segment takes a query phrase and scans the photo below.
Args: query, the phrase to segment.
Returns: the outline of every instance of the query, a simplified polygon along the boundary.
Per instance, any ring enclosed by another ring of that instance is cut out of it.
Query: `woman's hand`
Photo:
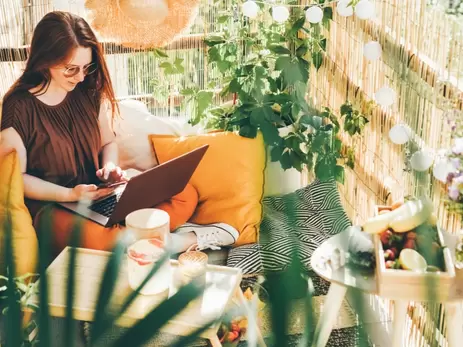
[[[72,202],[83,200],[97,200],[113,192],[114,188],[106,188],[98,189],[97,185],[90,184],[92,185],[80,184],[70,189],[67,201]]]
[[[102,168],[98,170],[97,170],[96,174],[99,179],[104,182],[111,183],[116,183],[122,181],[127,181],[126,176],[124,171],[118,166],[117,166],[111,162],[109,162]]]

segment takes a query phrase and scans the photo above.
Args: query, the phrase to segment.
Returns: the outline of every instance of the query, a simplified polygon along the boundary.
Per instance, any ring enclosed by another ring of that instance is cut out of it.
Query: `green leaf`
[[[334,143],[334,151],[340,153],[342,148],[342,142],[339,138],[335,138]]]
[[[248,124],[250,125],[244,125],[240,128],[239,133],[239,135],[248,138],[255,138],[257,135],[257,130],[258,130],[256,126],[252,125]]]
[[[292,119],[298,119],[299,117],[300,111],[301,113],[301,108],[299,104],[297,103],[293,103],[291,109],[291,110]]]
[[[299,153],[300,152],[292,152],[291,155],[293,162],[292,164],[295,169],[300,172],[302,172],[303,166],[302,158]]]
[[[299,344],[299,347],[313,346],[312,345],[314,332],[312,327],[316,326],[313,305],[313,298],[314,289],[312,281],[309,277],[308,279],[308,289],[305,301],[305,327],[303,335]]]
[[[174,317],[181,311],[191,302],[195,299],[200,296],[204,289],[194,281],[179,289],[177,293],[167,300],[163,301],[154,309],[145,316],[144,319],[140,320],[123,334],[113,345],[115,347],[140,346],[145,343],[165,324]]]
[[[253,125],[257,127],[261,126],[265,121],[265,116],[263,112],[262,108],[256,108],[251,112],[250,119],[251,125]]]
[[[112,314],[109,313],[107,309],[109,302],[112,296],[119,273],[122,261],[124,257],[125,243],[122,235],[118,240],[106,264],[101,283],[99,289],[99,293],[97,299],[91,332],[91,340],[96,341],[103,333],[106,326],[105,321],[112,318]]]
[[[216,62],[222,60],[222,58],[217,47],[210,47],[208,51],[208,56],[209,62]]]
[[[275,69],[279,71],[283,71],[291,66],[292,62],[292,58],[288,56],[282,56],[278,57],[275,63]]]
[[[313,151],[320,153],[323,151],[323,148],[326,143],[327,143],[327,139],[328,137],[326,132],[322,131],[318,131],[315,136],[312,142],[311,146]]]
[[[153,49],[153,53],[156,57],[163,58],[168,58],[168,56],[166,52],[160,49],[156,48]]]
[[[323,39],[319,41],[319,45],[322,50],[325,51],[326,51],[326,45],[327,41],[326,38],[323,38]]]
[[[331,7],[324,7],[323,12],[323,18],[322,23],[325,27],[329,28],[330,22],[332,20],[333,16],[333,11]]]
[[[211,105],[213,98],[213,92],[205,91],[199,91],[196,95],[195,100],[196,98],[196,112],[195,116],[197,119],[201,119],[203,117],[204,113],[209,106]]]
[[[305,15],[295,21],[291,29],[291,34],[295,35],[304,25],[306,21]]]
[[[51,345],[50,326],[50,319],[48,299],[48,278],[46,270],[51,261],[50,262],[51,246],[51,237],[46,233],[39,233],[39,274],[40,278],[39,283],[39,308],[40,306],[38,324],[40,326],[38,338],[40,347],[48,347]],[[45,208],[42,213],[41,219],[44,224],[42,230],[52,230],[52,223],[53,217],[51,208]]]
[[[174,74],[175,73],[174,66],[169,62],[164,62],[159,65],[159,66],[164,69],[164,73],[168,75]]]
[[[223,24],[227,22],[231,17],[230,15],[223,15],[219,17],[218,17],[217,21],[219,24]]]
[[[224,37],[217,35],[210,35],[204,39],[204,41],[206,44],[206,45],[211,47],[216,45],[221,44],[226,42],[224,38]]]
[[[296,81],[294,85],[294,94],[296,101],[297,102],[301,104],[305,104],[306,99],[306,95],[307,87],[306,83],[304,83],[300,81]]]
[[[334,171],[334,176],[336,181],[342,184],[344,184],[345,178],[345,174],[344,167],[339,165],[336,165]]]
[[[346,103],[342,105],[341,104],[340,111],[341,115],[345,115],[351,113],[352,113],[353,109],[351,104],[350,103]]]
[[[264,139],[265,143],[271,146],[278,145],[280,144],[282,140],[279,134],[278,130],[276,126],[266,121],[260,125],[260,126]]]
[[[316,177],[322,181],[325,181],[330,179],[334,177],[335,168],[336,164],[336,158],[335,158],[331,156],[325,156],[320,158],[317,162],[315,166],[315,171]]]
[[[270,152],[270,157],[272,162],[274,162],[279,161],[282,155],[284,148],[279,146],[273,146]]]
[[[269,106],[266,105],[262,107],[262,109],[263,113],[266,120],[271,123],[277,123],[281,122],[281,120],[280,116],[276,114],[274,110]]]
[[[81,227],[82,229],[83,219],[75,217],[74,220],[74,226],[71,232],[71,237],[69,255],[69,260],[67,272],[68,276],[66,291],[66,310],[65,333],[65,339],[68,343],[70,347],[74,345],[74,334],[75,328],[73,316],[74,298],[74,293],[76,280],[75,279],[76,261],[77,249],[80,245]]]
[[[230,81],[229,88],[230,93],[237,93],[241,91],[241,86],[237,79],[235,78]]]
[[[322,52],[318,51],[319,52],[313,52],[312,55],[312,61],[316,69],[318,70],[321,66],[323,62],[323,56]]]
[[[278,86],[276,80],[269,76],[268,75],[267,79],[269,83],[269,87],[271,92],[273,93],[277,93],[278,91]]]
[[[269,50],[274,53],[276,54],[283,55],[290,55],[291,53],[291,51],[287,48],[281,45],[271,45],[270,47],[269,45]]]
[[[190,96],[194,95],[196,91],[192,88],[185,88],[180,91],[180,94],[184,96]]]
[[[0,230],[5,233],[5,242],[1,251],[2,257],[5,256],[5,258],[8,274],[8,280],[6,284],[7,288],[6,290],[8,310],[5,313],[7,317],[4,321],[6,330],[5,332],[6,342],[6,347],[13,346],[11,347],[21,346],[21,309],[19,303],[15,280],[15,267],[13,237],[11,214],[9,203],[10,189],[12,185],[10,181],[7,186],[6,211],[3,225],[0,225]]]
[[[176,58],[174,62],[175,70],[176,73],[182,73],[184,72],[184,68],[183,63],[182,65],[184,59],[180,58]]]
[[[288,150],[282,153],[280,160],[281,165],[284,170],[290,169],[292,166],[290,151]]]
[[[306,43],[302,43],[296,50],[296,54],[298,57],[302,57],[305,56],[308,51],[308,47]]]
[[[166,261],[170,261],[169,258],[169,252],[165,252],[159,259],[139,286],[134,290],[130,294],[126,299],[124,303],[119,310],[116,316],[116,320],[123,315],[125,311],[129,308],[132,303],[137,297],[139,295],[140,291],[149,281],[159,269],[163,266]]]
[[[216,61],[217,67],[221,73],[224,73],[231,67],[231,63],[227,61]]]

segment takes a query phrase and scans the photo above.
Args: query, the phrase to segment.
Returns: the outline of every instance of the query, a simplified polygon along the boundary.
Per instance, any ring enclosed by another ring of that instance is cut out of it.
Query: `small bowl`
[[[242,337],[244,332],[243,330],[239,331],[238,336],[232,341],[225,340],[229,332],[230,331],[226,329],[225,324],[222,324],[218,331],[217,335],[221,344],[225,344],[229,347],[236,347],[240,341]],[[225,333],[224,335],[224,331],[225,329]]]

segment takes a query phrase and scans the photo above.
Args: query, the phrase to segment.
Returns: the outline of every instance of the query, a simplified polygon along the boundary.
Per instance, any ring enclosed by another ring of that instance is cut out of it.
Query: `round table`
[[[320,347],[325,346],[335,323],[341,306],[348,288],[355,288],[365,293],[378,295],[377,282],[375,272],[368,276],[344,265],[334,270],[327,261],[327,256],[335,247],[347,254],[350,235],[355,231],[352,227],[332,237],[320,245],[314,252],[311,259],[311,265],[316,274],[331,283],[325,302],[323,311],[317,324],[313,346]],[[449,322],[447,332],[448,347],[460,347],[463,340],[463,313],[459,306],[463,298],[463,270],[456,270],[456,275],[448,298],[445,303],[446,318]],[[416,301],[415,297],[387,297],[381,296],[394,302],[394,308],[392,338],[391,346],[398,347],[403,346],[404,329],[409,301]],[[457,240],[456,236],[443,232],[445,243],[451,251],[454,259],[454,251]]]

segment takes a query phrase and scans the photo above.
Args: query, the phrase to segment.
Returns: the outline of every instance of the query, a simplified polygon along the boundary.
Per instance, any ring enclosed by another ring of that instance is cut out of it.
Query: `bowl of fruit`
[[[245,333],[247,325],[245,327],[236,320],[229,323],[223,323],[219,328],[217,335],[221,344],[225,344],[231,347],[237,346],[243,334]]]
[[[373,235],[374,239],[377,278],[379,289],[379,294],[386,297],[402,297],[408,295],[412,298],[417,299],[427,300],[430,294],[430,284],[433,289],[432,295],[439,297],[444,297],[448,294],[450,286],[455,275],[455,270],[450,251],[445,245],[441,229],[437,225],[437,219],[433,212],[432,202],[427,198],[421,198],[404,201],[399,201],[388,206],[376,206],[374,216],[365,222],[362,226],[363,231]]]

